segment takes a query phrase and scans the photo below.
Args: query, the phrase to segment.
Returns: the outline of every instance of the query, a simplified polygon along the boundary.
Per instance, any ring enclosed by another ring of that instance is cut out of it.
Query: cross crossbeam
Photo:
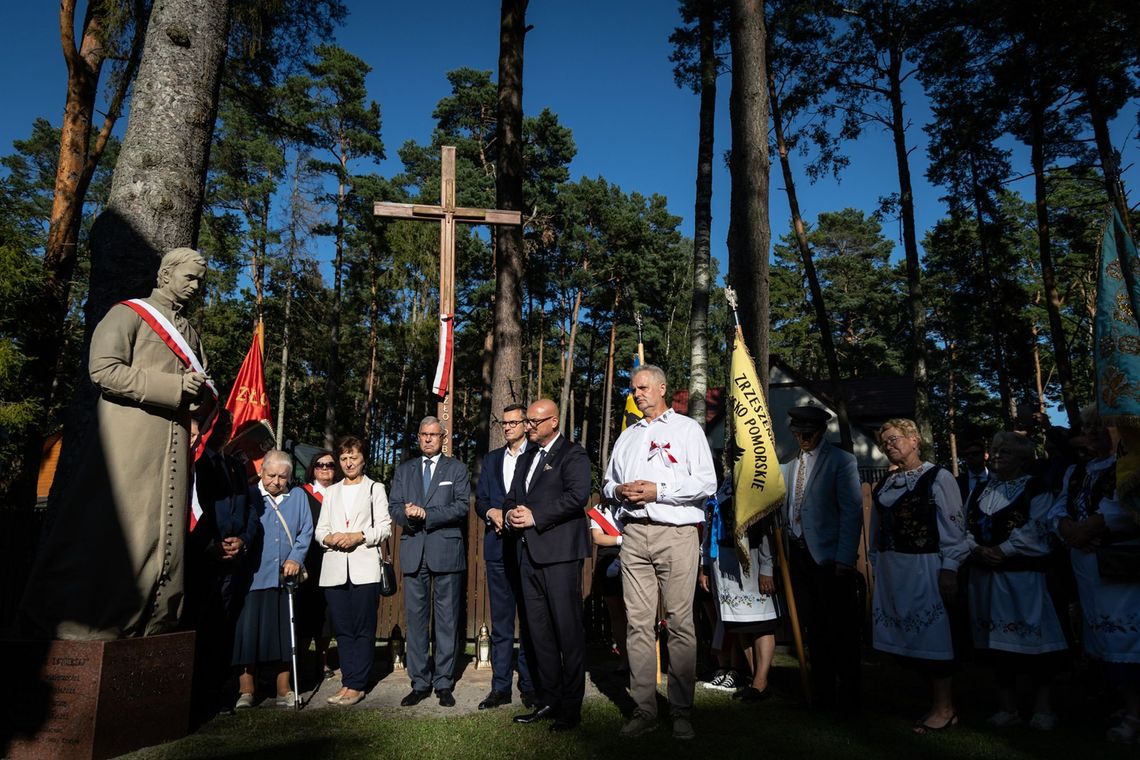
[[[440,204],[436,206],[387,202],[374,202],[374,215],[388,219],[438,222],[440,226],[440,319],[455,318],[455,232],[457,223],[503,225],[522,225],[521,212],[514,210],[469,208],[455,206],[455,189],[456,175],[455,166],[456,150],[454,146],[442,146],[441,151],[441,179]],[[451,367],[446,380],[446,391],[438,403],[437,416],[446,432],[443,443],[443,453],[451,456],[451,437],[454,432],[454,408],[454,363]]]

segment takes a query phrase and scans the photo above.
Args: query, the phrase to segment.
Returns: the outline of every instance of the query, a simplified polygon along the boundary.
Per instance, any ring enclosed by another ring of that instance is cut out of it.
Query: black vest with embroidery
[[[997,546],[1007,541],[1013,532],[1027,523],[1029,519],[1032,500],[1048,489],[1047,485],[1039,478],[1030,478],[1021,492],[1011,503],[989,516],[982,512],[980,505],[981,496],[985,489],[981,487],[971,494],[966,507],[967,528],[978,544],[987,547]]]
[[[1105,498],[1111,497],[1116,492],[1116,469],[1115,465],[1104,469],[1096,479],[1088,486],[1086,510],[1083,517],[1079,514],[1078,498],[1086,489],[1086,464],[1078,461],[1068,482],[1067,499],[1066,506],[1069,517],[1077,522],[1099,513],[1100,502]]]
[[[979,546],[988,547],[998,546],[1008,540],[1014,531],[1025,525],[1029,520],[1032,500],[1048,490],[1048,484],[1034,476],[1026,484],[1022,491],[1010,504],[988,516],[980,509],[980,498],[985,488],[976,489],[971,495],[966,508],[966,527]],[[1050,556],[1032,557],[1014,555],[1006,558],[1001,565],[1002,570],[1011,571],[1020,570],[1043,571],[1049,567]]]
[[[942,468],[936,465],[919,477],[914,489],[907,492],[890,506],[885,506],[879,498],[880,493],[889,478],[883,480],[874,488],[873,497],[879,525],[877,540],[877,547],[880,552],[891,551],[907,554],[919,554],[936,553],[940,551],[940,536],[937,523],[938,509],[933,490],[933,482]]]

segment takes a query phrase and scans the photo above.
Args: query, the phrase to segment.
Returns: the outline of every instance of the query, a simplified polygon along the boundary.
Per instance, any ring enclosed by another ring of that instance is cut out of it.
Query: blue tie
[[[424,459],[423,482],[423,495],[426,500],[432,477],[432,463],[431,459]]]

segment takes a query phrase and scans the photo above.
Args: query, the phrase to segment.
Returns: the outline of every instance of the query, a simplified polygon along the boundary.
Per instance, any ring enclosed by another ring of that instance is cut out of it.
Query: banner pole
[[[810,708],[812,701],[812,696],[801,627],[784,546],[783,530],[778,523],[775,527],[775,540],[782,582],[788,607],[795,648],[799,666],[801,683],[806,701]]]

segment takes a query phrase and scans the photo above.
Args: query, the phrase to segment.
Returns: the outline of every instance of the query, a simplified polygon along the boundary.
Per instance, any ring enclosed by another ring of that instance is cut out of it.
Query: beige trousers
[[[623,594],[628,621],[627,647],[630,671],[631,695],[638,711],[651,718],[657,715],[656,689],[657,669],[655,632],[659,598],[664,608],[668,627],[668,693],[671,716],[687,716],[693,705],[695,678],[696,640],[693,607],[699,561],[698,531],[695,525],[677,526],[629,523],[625,526],[621,554]]]

